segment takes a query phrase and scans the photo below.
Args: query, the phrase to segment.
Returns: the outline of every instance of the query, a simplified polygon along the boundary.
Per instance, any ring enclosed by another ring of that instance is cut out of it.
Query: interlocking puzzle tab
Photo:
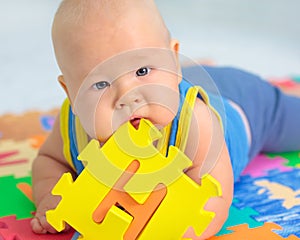
[[[92,140],[79,156],[78,159],[87,162],[86,167],[74,182],[69,173],[64,174],[52,191],[53,195],[61,195],[62,199],[56,209],[48,211],[46,215],[49,223],[58,231],[62,231],[67,223],[77,230],[81,235],[80,239],[137,239],[141,240],[152,239],[181,239],[188,227],[193,227],[197,235],[201,235],[214,217],[214,213],[203,209],[209,198],[222,195],[220,185],[211,175],[204,176],[200,186],[182,172],[192,164],[186,156],[176,148],[171,146],[166,157],[161,154],[153,145],[154,141],[160,138],[160,133],[148,120],[142,120],[137,130],[129,123],[123,124],[101,149],[97,140]]]

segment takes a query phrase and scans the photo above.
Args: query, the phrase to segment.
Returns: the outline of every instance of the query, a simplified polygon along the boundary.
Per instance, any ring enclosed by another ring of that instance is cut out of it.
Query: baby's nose
[[[127,106],[130,107],[135,107],[135,106],[140,104],[145,101],[144,100],[143,96],[139,92],[133,91],[127,93],[118,99],[116,103],[116,108],[119,109],[120,109]]]

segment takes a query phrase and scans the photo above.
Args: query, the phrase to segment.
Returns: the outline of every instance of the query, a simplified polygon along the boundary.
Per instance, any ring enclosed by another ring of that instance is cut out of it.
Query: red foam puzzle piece
[[[31,219],[31,218],[19,220],[18,219],[17,221],[15,216],[10,216],[6,217],[0,218],[0,240],[62,240],[71,239],[74,233],[74,229],[66,233],[52,234],[43,234],[39,235],[32,232],[30,223]]]

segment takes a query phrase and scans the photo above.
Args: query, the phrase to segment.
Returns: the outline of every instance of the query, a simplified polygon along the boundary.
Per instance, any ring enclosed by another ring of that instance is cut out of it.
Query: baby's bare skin
[[[167,87],[179,96],[178,85],[181,80],[180,65],[178,60],[179,42],[171,38],[152,0],[127,1],[122,4],[118,1],[92,0],[66,0],[56,16],[53,25],[53,42],[57,60],[62,73],[59,80],[69,99],[73,110],[76,109],[76,98],[86,77],[96,66],[117,55],[134,49],[153,48],[165,49],[175,54],[177,74],[141,66],[135,73],[142,69],[149,71],[145,76],[132,76],[128,73],[116,79],[104,93],[95,110],[95,136],[103,145],[126,118],[114,119],[116,111],[123,111],[123,107],[130,110],[132,105],[140,103],[140,99],[132,96],[137,86],[141,88],[150,85]],[[193,162],[193,166],[185,172],[195,181],[201,183],[199,173],[210,149],[214,149],[214,155],[208,157],[213,158],[210,174],[220,182],[224,196],[211,199],[206,205],[206,209],[215,212],[216,216],[204,233],[198,238],[190,229],[185,236],[195,239],[206,239],[219,231],[227,217],[233,194],[233,177],[231,164],[219,121],[210,108],[202,100],[197,100],[194,108],[192,121],[185,153]],[[32,171],[33,179],[33,194],[37,209],[36,217],[32,221],[32,230],[37,233],[56,232],[45,220],[45,212],[49,209],[55,208],[60,198],[50,194],[53,187],[64,172],[70,172],[75,176],[73,169],[68,165],[63,153],[63,143],[60,131],[60,121],[57,117],[52,133],[41,148],[37,157],[34,162]],[[156,125],[164,127],[172,121],[176,113],[163,106],[150,104],[144,104],[128,113],[127,121],[133,116],[149,119]],[[139,96],[142,100],[146,99],[149,93]],[[78,6],[83,6],[79,13]],[[113,124],[116,119],[117,124]]]

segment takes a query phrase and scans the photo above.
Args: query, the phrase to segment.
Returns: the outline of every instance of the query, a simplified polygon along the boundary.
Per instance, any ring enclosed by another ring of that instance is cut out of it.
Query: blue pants
[[[285,94],[276,87],[271,85],[257,76],[244,71],[232,68],[212,67],[204,67],[205,71],[210,75],[222,96],[238,104],[244,112],[248,120],[250,127],[252,139],[249,151],[249,161],[260,152],[279,152],[300,150],[300,98],[291,96]],[[183,75],[193,76],[200,72],[198,66],[188,67],[183,69]]]

